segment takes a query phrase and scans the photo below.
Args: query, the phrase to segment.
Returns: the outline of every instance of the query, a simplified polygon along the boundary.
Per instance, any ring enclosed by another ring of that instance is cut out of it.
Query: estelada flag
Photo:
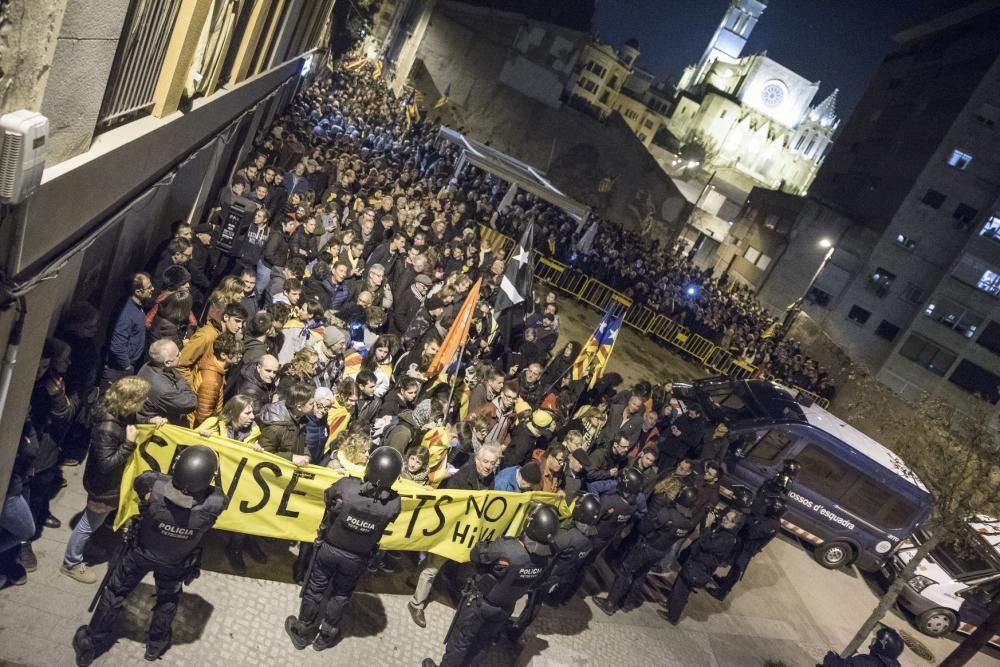
[[[592,388],[596,382],[603,374],[614,347],[617,337],[622,325],[622,314],[614,316],[610,308],[605,314],[601,322],[578,355],[571,368],[571,379],[576,380],[586,378],[590,372],[588,387]]]
[[[450,364],[455,355],[467,339],[479,297],[482,279],[478,279],[470,290],[463,304],[438,351],[427,370],[425,374],[428,378],[434,377]]]

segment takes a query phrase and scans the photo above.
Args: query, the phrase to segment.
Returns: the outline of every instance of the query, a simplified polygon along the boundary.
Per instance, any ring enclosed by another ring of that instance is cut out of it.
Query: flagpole
[[[446,416],[450,416],[451,412],[451,406],[459,372],[461,368],[462,361],[466,347],[467,336],[460,348],[456,363],[456,368],[451,381],[450,382],[450,390],[446,405],[445,414]]]

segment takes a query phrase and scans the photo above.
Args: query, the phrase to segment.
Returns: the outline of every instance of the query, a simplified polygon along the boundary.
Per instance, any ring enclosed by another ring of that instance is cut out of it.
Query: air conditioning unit
[[[15,204],[19,203],[34,193],[41,181],[47,150],[46,146],[49,124],[47,118],[39,113],[27,110],[21,110],[0,116],[0,130],[3,134],[0,138],[0,202],[7,204]]]

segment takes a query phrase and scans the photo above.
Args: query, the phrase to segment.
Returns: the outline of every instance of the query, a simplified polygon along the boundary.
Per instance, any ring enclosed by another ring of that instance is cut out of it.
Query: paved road
[[[755,562],[725,605],[703,594],[695,595],[679,628],[670,627],[654,613],[665,581],[650,578],[647,603],[635,612],[606,617],[586,598],[578,598],[564,610],[544,609],[530,631],[525,650],[519,655],[499,644],[488,656],[487,665],[530,665],[539,667],[599,665],[757,667],[767,659],[781,659],[790,667],[811,667],[828,647],[843,645],[876,601],[865,582],[854,573],[824,571],[791,538],[776,541]],[[252,564],[248,577],[232,575],[216,548],[222,540],[213,537],[206,552],[206,572],[185,591],[175,627],[175,645],[163,658],[162,665],[342,665],[417,666],[426,655],[439,660],[452,606],[446,591],[437,593],[427,612],[428,627],[422,631],[412,623],[405,608],[412,569],[365,579],[348,612],[345,639],[330,652],[295,651],[282,631],[283,618],[297,609],[297,588],[290,582],[291,556],[287,544],[269,543],[269,564]],[[72,666],[71,636],[88,617],[86,608],[95,589],[57,573],[69,529],[65,527],[50,531],[35,545],[40,565],[25,585],[0,591],[0,663],[46,667]],[[152,603],[150,578],[139,587],[128,603],[126,635],[97,665],[142,665],[144,630]],[[54,503],[54,513],[66,523],[84,504],[79,468],[69,469],[69,485]],[[604,567],[586,583],[587,592],[599,591],[611,575]],[[922,638],[940,660],[955,642]],[[903,665],[914,667],[930,664],[909,653]],[[996,665],[995,658],[983,655],[973,665]],[[905,628],[905,622],[895,618],[891,622]]]

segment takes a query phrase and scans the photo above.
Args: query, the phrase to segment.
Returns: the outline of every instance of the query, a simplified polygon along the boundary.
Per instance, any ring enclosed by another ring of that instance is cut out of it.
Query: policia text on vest
[[[173,463],[185,447],[200,444],[210,446],[219,456],[219,470],[215,483],[229,499],[215,527],[223,530],[307,542],[314,539],[324,511],[323,491],[344,474],[338,471],[316,466],[295,467],[285,459],[252,449],[238,442],[220,437],[205,437],[191,430],[174,426],[154,427],[142,424],[139,428],[138,446],[123,475],[116,529],[138,512],[137,499],[132,489],[133,479],[147,470],[169,473]],[[394,487],[402,499],[402,513],[386,532],[380,544],[383,549],[431,552],[459,562],[468,562],[470,549],[479,541],[519,534],[528,506],[534,502],[554,504],[564,519],[570,514],[562,498],[550,493],[516,493],[485,491],[438,490],[401,480]]]

